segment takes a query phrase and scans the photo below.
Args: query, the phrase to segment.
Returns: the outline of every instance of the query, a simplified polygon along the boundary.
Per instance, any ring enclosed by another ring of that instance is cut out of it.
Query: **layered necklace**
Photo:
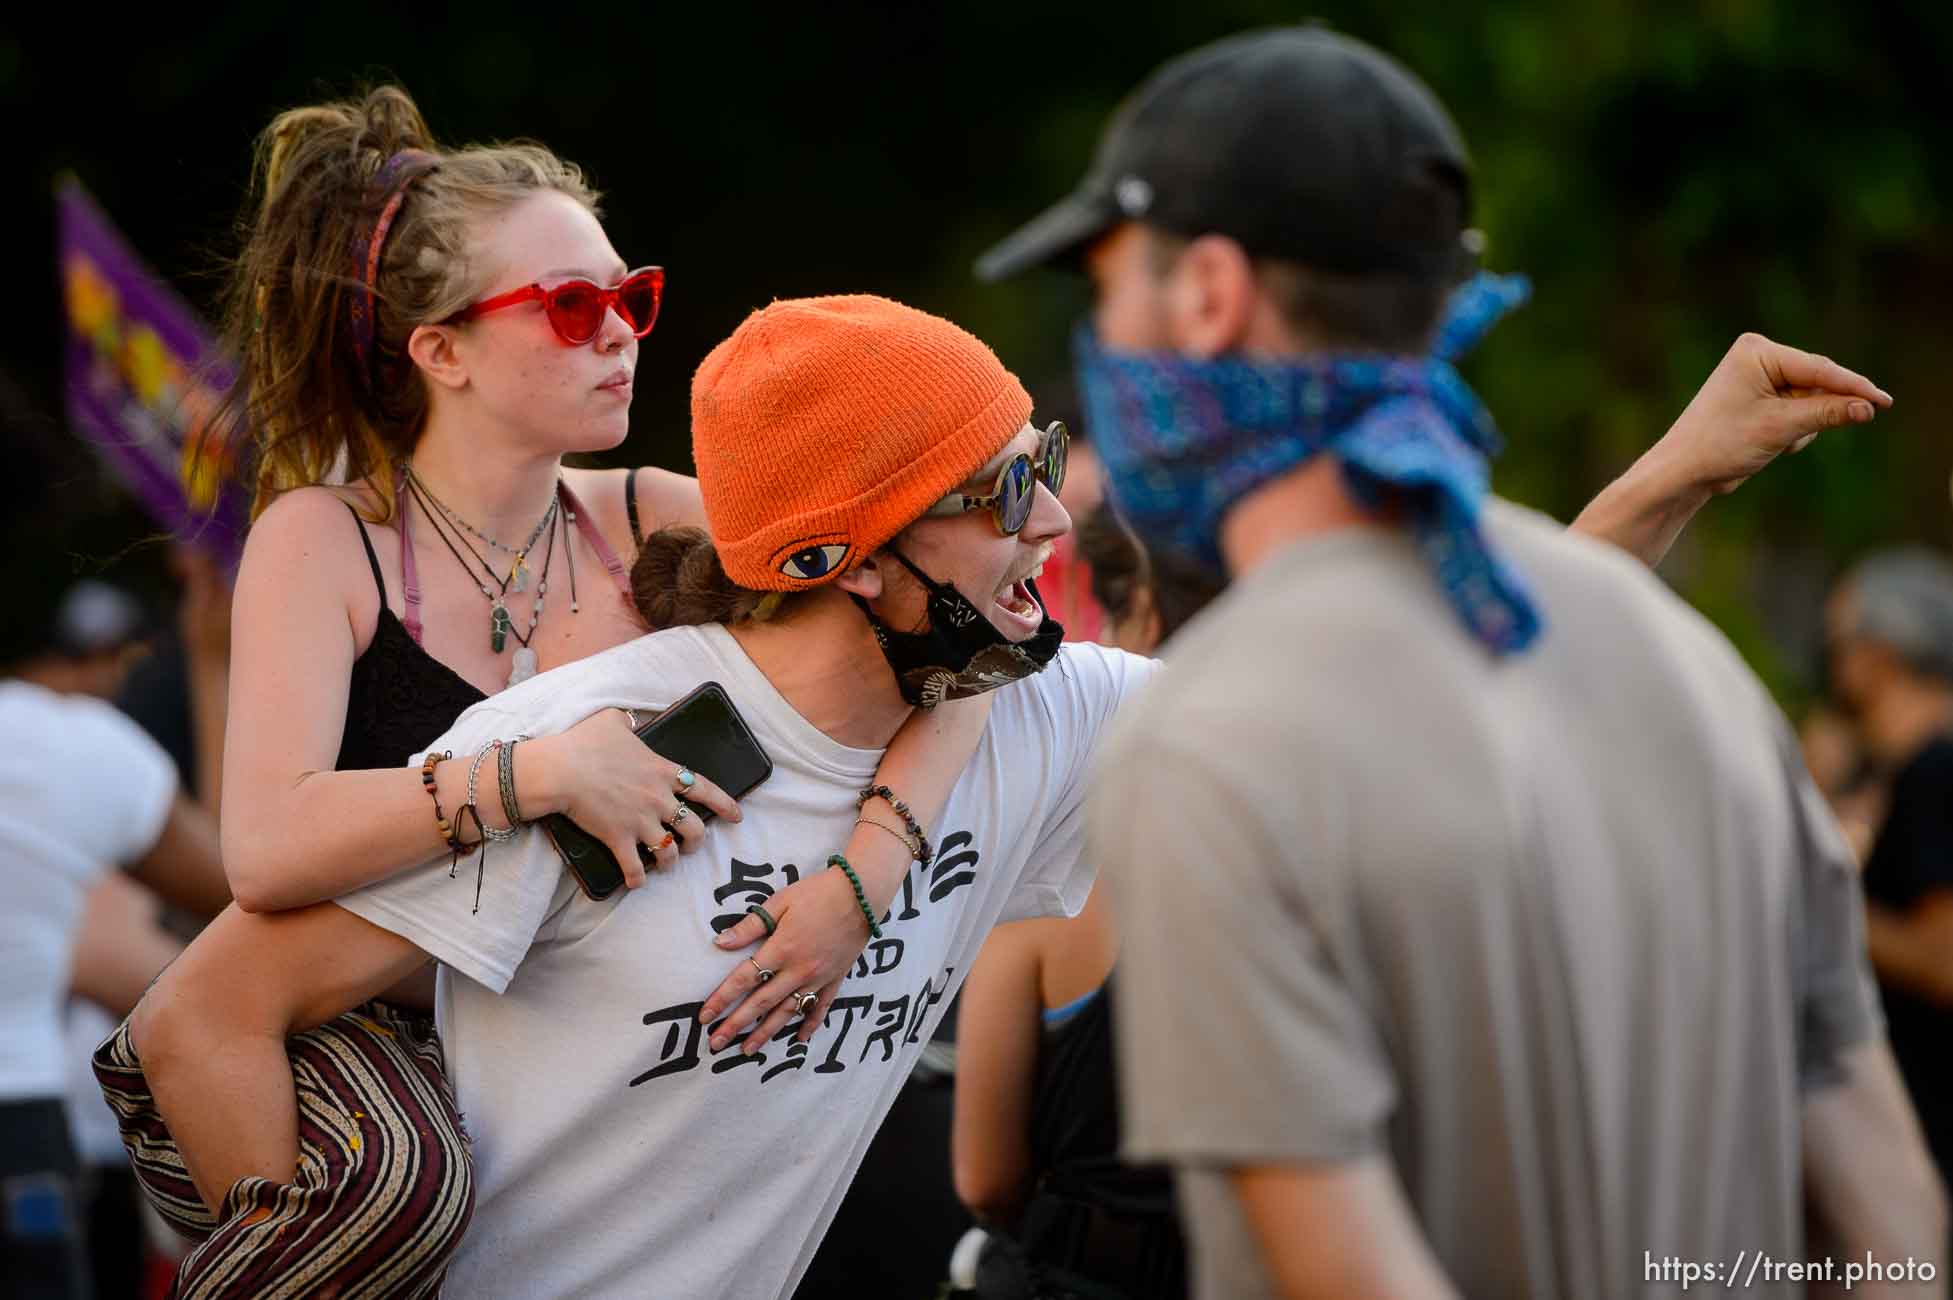
[[[532,641],[543,613],[557,530],[551,526],[564,512],[558,511],[564,489],[560,477],[551,501],[522,547],[510,547],[465,520],[437,497],[409,465],[405,468],[407,486],[439,537],[490,605],[490,647],[493,654],[503,654],[511,635],[517,643],[508,680],[510,687],[535,675],[539,665]],[[546,531],[548,535],[542,566],[526,632],[516,628],[505,603],[508,594],[525,592],[532,571],[527,559]],[[490,560],[463,533],[480,540],[492,549],[514,557],[507,576],[499,576]],[[572,597],[572,613],[577,609],[573,543],[563,526]]]
[[[555,494],[525,543],[519,548],[508,546],[474,526],[445,504],[420,478],[409,463],[405,468],[409,481],[425,501],[430,503],[454,526],[487,544],[492,549],[514,557],[507,579],[501,580],[504,589],[520,593],[526,591],[529,575],[527,556],[554,518],[558,508],[562,484],[559,477]],[[487,569],[486,557],[476,555]]]

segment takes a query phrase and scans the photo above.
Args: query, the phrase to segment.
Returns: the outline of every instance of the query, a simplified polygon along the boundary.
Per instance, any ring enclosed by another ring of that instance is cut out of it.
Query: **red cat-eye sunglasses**
[[[447,319],[449,324],[462,323],[488,313],[529,301],[540,300],[552,329],[567,344],[578,346],[589,343],[600,331],[606,312],[614,308],[636,337],[643,338],[654,326],[661,302],[664,270],[654,266],[631,271],[616,287],[606,288],[583,279],[571,279],[548,288],[537,282],[475,303]]]

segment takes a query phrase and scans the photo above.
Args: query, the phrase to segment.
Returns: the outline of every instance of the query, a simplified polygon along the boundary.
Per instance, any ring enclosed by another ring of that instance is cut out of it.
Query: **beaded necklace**
[[[408,461],[404,467],[411,483],[425,499],[441,512],[450,524],[484,542],[491,548],[512,556],[513,560],[508,577],[500,583],[505,591],[510,590],[520,593],[526,590],[529,572],[526,558],[555,516],[559,502],[559,494],[552,494],[551,501],[527,540],[520,548],[510,547],[477,528],[444,503],[420,477]],[[485,570],[491,569],[486,558],[475,552]]]
[[[507,684],[512,686],[535,675],[538,669],[537,655],[531,643],[544,609],[557,531],[551,527],[540,580],[525,633],[515,627],[503,599],[513,586],[514,573],[507,579],[498,577],[483,555],[457,533],[451,538],[440,517],[426,502],[424,485],[411,475],[407,485],[440,539],[491,605],[490,651],[499,655],[506,649],[507,638],[512,635],[518,643]],[[479,577],[455,543],[458,539],[482,570]],[[558,517],[553,505],[545,517],[545,524]],[[491,590],[489,583],[495,583],[499,590]],[[566,536],[566,550],[572,545]],[[563,489],[559,478],[558,493]]]

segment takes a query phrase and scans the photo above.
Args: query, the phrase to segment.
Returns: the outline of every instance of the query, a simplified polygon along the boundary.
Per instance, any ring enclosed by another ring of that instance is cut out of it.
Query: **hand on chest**
[[[974,831],[953,829],[942,836],[930,867],[913,865],[880,922],[882,936],[867,941],[810,1043],[797,1042],[798,1021],[790,1021],[763,1050],[747,1057],[735,1047],[714,1055],[708,1045],[714,1029],[697,1020],[704,999],[724,976],[758,949],[727,954],[710,940],[809,875],[829,870],[824,857],[808,863],[788,844],[826,843],[835,834],[808,836],[761,831],[757,817],[735,827],[715,827],[705,847],[619,904],[620,912],[579,943],[602,940],[617,965],[612,979],[641,993],[644,1036],[624,1086],[645,1089],[686,1074],[705,1079],[748,1077],[760,1086],[799,1071],[835,1080],[848,1073],[906,1070],[933,1030],[946,998],[961,979],[989,913],[996,911],[984,855]]]

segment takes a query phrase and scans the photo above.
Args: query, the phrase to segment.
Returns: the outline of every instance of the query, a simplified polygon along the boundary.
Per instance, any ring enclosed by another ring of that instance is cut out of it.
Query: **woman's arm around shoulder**
[[[354,490],[311,486],[289,492],[270,505],[251,530],[236,584],[232,623],[232,658],[223,786],[222,849],[232,891],[243,908],[254,911],[294,907],[329,898],[433,856],[442,845],[416,772],[408,768],[334,772],[344,732],[352,670],[360,645],[371,638],[381,602],[349,505]]]

